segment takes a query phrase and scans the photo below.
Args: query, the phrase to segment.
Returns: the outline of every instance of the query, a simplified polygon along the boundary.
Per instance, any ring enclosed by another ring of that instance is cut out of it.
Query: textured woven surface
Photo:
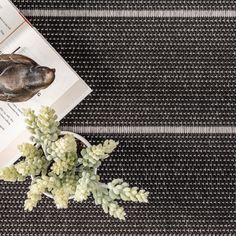
[[[37,8],[46,9],[50,8],[71,9],[105,9],[114,9],[118,10],[123,9],[147,9],[151,10],[158,9],[236,9],[236,4],[234,0],[171,0],[173,1],[167,0],[116,0],[59,0],[54,1],[48,0],[36,0],[32,2],[31,0],[12,0],[16,5],[21,8]]]
[[[235,53],[236,49],[235,38],[235,29],[236,19],[232,18],[166,18],[160,19],[140,18],[62,18],[29,18],[33,23],[81,76],[95,91],[63,121],[62,125],[91,125],[204,125],[234,125],[236,121],[236,99],[235,95],[236,89]]]
[[[99,207],[94,206],[91,201],[81,205],[71,202],[69,210],[56,210],[51,201],[46,198],[33,213],[24,213],[22,208],[27,188],[25,184],[1,184],[0,192],[1,198],[0,212],[1,216],[0,222],[1,226],[0,231],[1,235],[5,233],[39,233],[66,234],[72,233],[116,234],[123,233],[136,235],[164,233],[193,233],[202,232],[210,234],[217,233],[234,233],[235,227],[235,169],[234,165],[235,159],[235,135],[169,135],[165,134],[145,135],[109,135],[96,134],[86,137],[92,142],[98,142],[107,137],[122,141],[117,153],[102,166],[101,173],[108,173],[102,176],[104,181],[109,181],[114,177],[123,177],[134,185],[145,186],[151,192],[149,204],[123,204],[128,212],[126,223],[120,223],[106,216]]]
[[[107,138],[113,138],[120,141],[118,152],[105,162],[101,169],[103,181],[109,181],[113,178],[121,177],[134,185],[147,188],[151,193],[149,204],[123,204],[128,214],[126,223],[111,219],[90,201],[80,205],[72,202],[68,210],[56,210],[50,199],[44,198],[37,209],[31,213],[24,213],[23,204],[28,183],[14,184],[0,182],[0,235],[180,235],[235,235],[236,218],[235,213],[235,187],[236,179],[235,156],[236,140],[235,134],[183,133],[168,134],[154,133],[159,129],[154,129],[153,133],[145,134],[141,128],[136,134],[134,129],[127,129],[127,133],[119,133],[128,126],[144,127],[153,126],[167,126],[175,132],[176,126],[201,127],[235,126],[236,122],[236,85],[235,81],[236,71],[236,52],[235,18],[150,18],[62,17],[27,17],[92,88],[94,92],[68,115],[61,123],[63,127],[67,127],[71,130],[78,130],[82,127],[88,140],[95,143]],[[173,9],[235,9],[235,1],[164,1],[154,4],[155,1],[53,1],[39,1],[15,0],[18,6],[24,9],[46,8],[51,9]],[[88,134],[89,127],[110,127],[114,133],[100,133]]]

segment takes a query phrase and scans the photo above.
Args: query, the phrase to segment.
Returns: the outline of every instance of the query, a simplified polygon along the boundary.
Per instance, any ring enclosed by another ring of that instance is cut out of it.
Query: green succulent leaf
[[[97,170],[102,163],[117,147],[119,143],[112,140],[107,140],[103,143],[85,148],[81,150],[80,155],[77,154],[77,143],[73,135],[67,134],[63,136],[59,128],[59,124],[55,110],[49,107],[42,107],[37,116],[32,109],[24,110],[25,120],[28,129],[32,136],[31,141],[35,144],[25,143],[18,146],[19,150],[22,155],[22,160],[11,166],[0,170],[0,180],[11,181],[24,181],[28,175],[33,179],[28,191],[24,206],[26,211],[32,211],[37,205],[42,198],[44,193],[50,193],[53,197],[55,203],[58,208],[67,208],[69,200],[72,196],[78,203],[86,200],[91,196],[93,197],[96,205],[100,205],[104,212],[117,219],[124,220],[126,215],[124,208],[119,205],[117,200],[140,202],[148,202],[148,197],[149,193],[136,187],[131,187],[121,179],[116,179],[107,184],[101,182]]]
[[[24,181],[25,179],[25,177],[17,171],[16,167],[13,165],[14,166],[10,166],[5,168],[1,170],[0,171],[0,180],[9,181],[9,182]]]
[[[95,145],[92,146],[82,150],[81,153],[82,159],[79,159],[79,161],[84,167],[88,167],[93,168],[99,166],[101,161],[104,160],[109,157],[109,154],[111,154],[117,146],[119,144],[113,140],[106,140],[103,144]]]
[[[109,183],[108,182],[109,195],[114,199],[121,199],[124,201],[144,202],[146,203],[148,202],[148,198],[149,192],[147,192],[144,190],[140,190],[136,187],[129,187],[129,184],[125,182],[121,179],[116,179]]]

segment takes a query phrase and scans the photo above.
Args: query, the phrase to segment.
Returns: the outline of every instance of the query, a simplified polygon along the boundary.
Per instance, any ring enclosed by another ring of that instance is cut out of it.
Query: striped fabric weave
[[[50,199],[45,198],[32,213],[24,213],[23,206],[28,183],[18,184],[0,183],[0,235],[236,235],[235,201],[236,183],[235,155],[236,143],[236,81],[236,2],[231,0],[204,1],[196,0],[189,1],[181,0],[177,1],[131,0],[83,0],[79,1],[73,0],[42,1],[14,0],[14,2],[34,25],[92,88],[94,92],[61,121],[62,129],[80,133],[94,144],[107,138],[121,141],[117,153],[104,163],[101,170],[103,180],[107,182],[114,178],[122,178],[135,185],[146,188],[150,193],[150,204],[124,204],[128,216],[126,222],[119,222],[104,214],[100,208],[94,205],[91,199],[80,205],[71,201],[69,210],[57,210]]]

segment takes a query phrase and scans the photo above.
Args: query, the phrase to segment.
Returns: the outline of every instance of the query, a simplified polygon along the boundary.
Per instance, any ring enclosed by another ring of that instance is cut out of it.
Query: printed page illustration
[[[25,128],[24,119],[22,112],[23,108],[31,108],[38,111],[42,105],[52,106],[57,112],[60,120],[92,91],[88,86],[40,34],[37,30],[32,27],[11,3],[7,0],[1,0],[0,7],[0,49],[1,53],[0,58],[0,137],[1,141],[0,148],[0,168],[12,163],[20,157],[17,148],[17,144],[27,141],[28,135]],[[6,56],[4,54],[12,54]]]

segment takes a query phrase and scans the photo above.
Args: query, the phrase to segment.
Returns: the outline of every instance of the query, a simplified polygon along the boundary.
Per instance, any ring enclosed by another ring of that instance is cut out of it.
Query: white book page
[[[6,40],[10,35],[14,33],[14,31],[18,29],[25,21],[22,17],[12,5],[9,1],[3,0],[1,0],[0,3],[0,44]]]
[[[60,119],[61,119],[92,91],[87,85],[75,72],[60,56],[39,33],[26,22],[25,22],[10,35],[5,41],[0,44],[0,49],[5,55],[13,52],[17,49],[17,53],[31,58],[41,66],[45,66],[51,68],[56,69],[55,78],[54,82],[48,87],[42,90],[32,98],[25,102],[12,103],[0,101],[0,168],[7,165],[11,164],[19,158],[20,154],[17,149],[17,145],[23,142],[28,142],[29,135],[26,131],[24,120],[22,113],[23,108],[31,108],[38,111],[42,105],[52,106],[56,111]],[[13,7],[12,12],[17,11]]]

